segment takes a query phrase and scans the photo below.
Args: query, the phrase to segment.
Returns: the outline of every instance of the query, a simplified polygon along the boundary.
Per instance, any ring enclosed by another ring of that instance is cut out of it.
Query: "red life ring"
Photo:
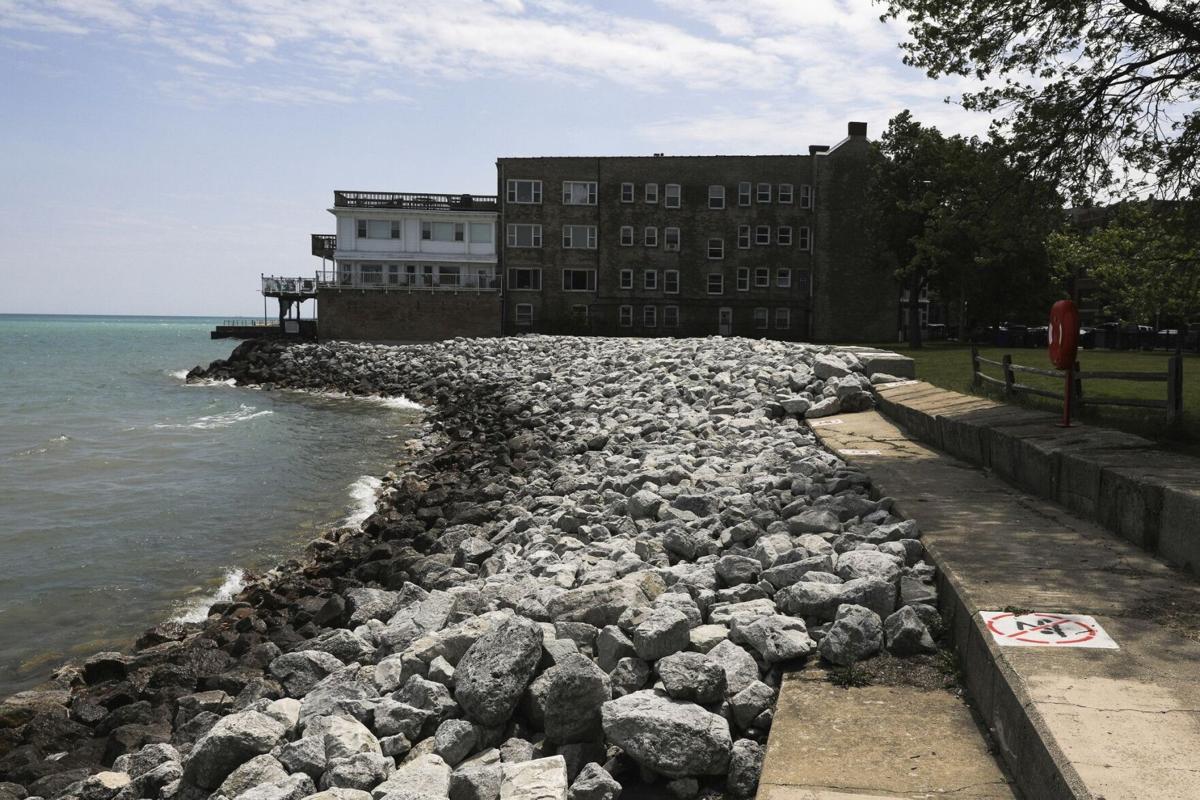
[[[1048,352],[1050,360],[1056,368],[1064,370],[1071,368],[1075,363],[1078,346],[1079,330],[1079,313],[1074,303],[1070,300],[1060,300],[1053,305],[1050,316]]]

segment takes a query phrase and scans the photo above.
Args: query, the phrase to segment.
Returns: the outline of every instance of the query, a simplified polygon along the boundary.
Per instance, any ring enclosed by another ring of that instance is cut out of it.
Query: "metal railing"
[[[330,234],[311,234],[312,255],[325,258],[333,258],[337,245],[337,239],[336,235]]]
[[[269,296],[292,295],[310,296],[316,294],[317,282],[316,278],[269,276],[262,276],[262,294]]]
[[[396,193],[384,192],[342,191],[337,189],[334,193],[334,207],[357,208],[403,209],[469,211],[495,211],[498,207],[496,195]]]
[[[382,273],[377,276],[345,271],[341,272],[327,271],[317,273],[317,285],[321,288],[331,288],[394,291],[495,291],[501,288],[501,277],[495,273],[465,273],[457,275],[435,275],[399,273]]]

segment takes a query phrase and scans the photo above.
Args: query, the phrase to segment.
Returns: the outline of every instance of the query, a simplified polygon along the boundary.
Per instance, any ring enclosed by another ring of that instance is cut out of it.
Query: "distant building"
[[[733,335],[819,341],[888,341],[898,330],[898,285],[875,256],[860,213],[867,199],[869,147],[865,123],[849,123],[847,137],[834,147],[812,146],[807,155],[499,158],[497,164],[498,196],[430,195],[335,191],[336,236],[313,235],[313,254],[323,258],[317,284],[319,337],[403,341],[537,332],[645,336]]]

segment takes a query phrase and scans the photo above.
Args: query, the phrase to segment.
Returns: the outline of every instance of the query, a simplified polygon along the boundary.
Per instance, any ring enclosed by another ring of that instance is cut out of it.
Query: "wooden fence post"
[[[1012,368],[1012,358],[1011,354],[1005,354],[1002,358],[1005,388],[1004,393],[1006,397],[1011,396],[1013,392],[1014,374]]]
[[[1183,402],[1182,398],[1183,390],[1183,377],[1182,370],[1183,362],[1181,354],[1177,353],[1168,359],[1167,388],[1167,420],[1169,425],[1178,424],[1182,418]]]
[[[1077,359],[1073,366],[1074,374],[1073,384],[1071,388],[1074,394],[1072,401],[1073,416],[1080,417],[1084,401],[1083,381],[1081,377],[1081,366]]]
[[[972,378],[972,387],[977,390],[982,382],[979,376],[980,370],[978,344],[972,343],[971,348]]]

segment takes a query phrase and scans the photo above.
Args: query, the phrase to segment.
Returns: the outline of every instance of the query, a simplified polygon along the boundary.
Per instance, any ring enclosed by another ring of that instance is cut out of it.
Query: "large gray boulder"
[[[500,800],[567,800],[568,782],[566,761],[562,755],[516,763],[504,763],[501,768]]]
[[[253,787],[265,783],[271,783],[286,779],[289,774],[279,760],[267,753],[255,757],[238,767],[229,774],[218,789],[218,793],[228,798],[236,797]]]
[[[555,622],[584,622],[600,628],[606,625],[615,624],[626,609],[648,605],[667,588],[661,577],[654,573],[644,571],[630,574],[616,581],[589,584],[563,592],[550,600],[546,607],[549,615]]]
[[[723,774],[727,771],[732,745],[728,724],[725,719],[693,703],[675,700],[651,690],[644,690],[605,703],[602,708],[603,729],[607,740],[616,745],[641,765],[657,773],[674,778],[691,776]]]
[[[290,697],[303,697],[316,684],[330,674],[343,668],[343,662],[332,654],[318,650],[305,650],[281,655],[272,661],[269,667],[270,674],[279,682]]]
[[[618,800],[622,790],[621,784],[606,770],[599,764],[591,762],[584,766],[570,787],[568,794],[568,800]]]
[[[886,553],[869,550],[854,550],[839,555],[835,573],[845,581],[863,578],[877,578],[894,585],[899,579],[903,561]]]
[[[645,618],[634,627],[632,634],[632,641],[637,655],[645,661],[653,661],[663,657],[686,649],[690,641],[689,635],[690,627],[687,616],[677,609],[665,606],[651,609]]]
[[[545,731],[547,740],[560,744],[598,740],[601,733],[600,706],[613,696],[609,677],[590,659],[580,654],[571,654],[545,672]]]
[[[736,798],[752,798],[756,792],[765,756],[765,748],[753,740],[739,739],[733,745],[726,785],[729,794]]]
[[[843,605],[838,611],[835,620],[820,643],[819,649],[822,656],[831,663],[847,666],[877,653],[883,648],[883,627],[878,614],[865,607],[853,605]]]
[[[516,617],[486,634],[470,646],[456,667],[454,697],[470,719],[484,726],[493,727],[505,724],[511,716],[521,696],[532,679],[542,652],[543,633],[539,626],[520,617]]]
[[[217,721],[210,730],[195,743],[185,763],[183,779],[187,783],[206,789],[216,789],[234,769],[255,756],[269,752],[286,732],[286,726],[276,719],[255,711],[246,711],[224,717]]]
[[[744,648],[729,640],[724,640],[705,654],[708,659],[722,668],[726,674],[727,693],[731,695],[736,694],[746,688],[759,678],[759,674],[757,662]]]
[[[432,753],[425,753],[399,765],[388,779],[371,790],[372,797],[376,800],[391,798],[395,800],[438,800],[449,797],[451,778],[451,769],[440,756]]]
[[[905,606],[886,618],[883,627],[888,651],[898,656],[907,656],[936,651],[936,646],[926,626],[917,610],[912,606]]]
[[[802,619],[783,615],[774,615],[760,618],[747,622],[741,619],[734,620],[734,630],[740,639],[755,649],[767,663],[771,664],[809,656],[816,648],[816,644],[808,635],[806,626]]]
[[[676,699],[693,701],[704,704],[718,702],[725,698],[727,683],[726,673],[722,665],[710,659],[704,654],[692,652],[681,652],[666,657],[657,662],[655,668],[667,694]]]

